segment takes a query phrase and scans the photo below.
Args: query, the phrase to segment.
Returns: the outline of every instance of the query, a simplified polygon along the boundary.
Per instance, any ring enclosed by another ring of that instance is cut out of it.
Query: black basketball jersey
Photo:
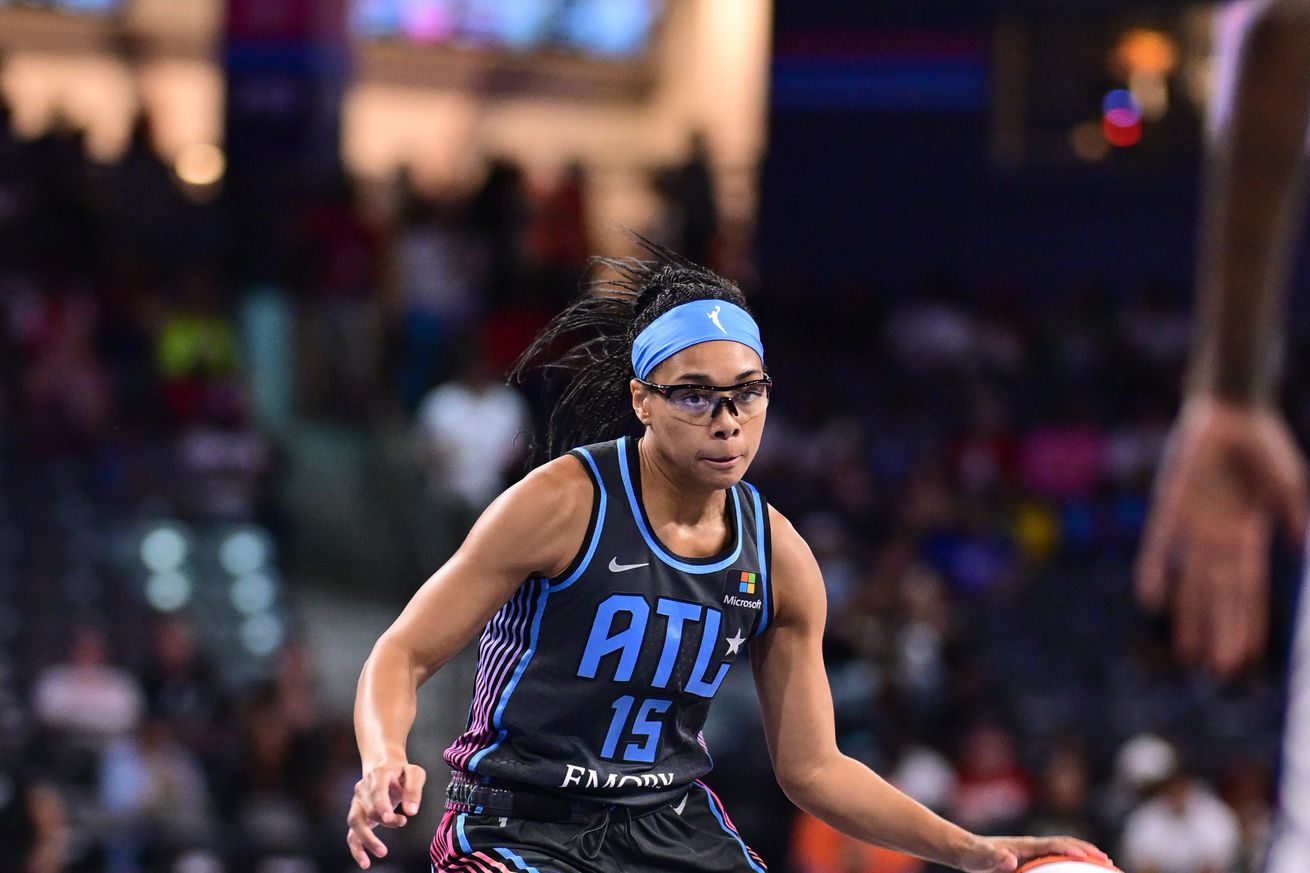
[[[713,766],[701,732],[712,698],[748,640],[766,629],[772,616],[769,526],[766,505],[754,486],[741,482],[728,491],[729,543],[721,554],[704,559],[675,556],[657,540],[642,505],[637,450],[631,439],[621,439],[574,450],[596,487],[591,520],[580,552],[566,571],[556,578],[530,577],[488,623],[480,638],[476,687],[466,730],[444,754],[450,767],[593,800],[634,805],[674,800]]]

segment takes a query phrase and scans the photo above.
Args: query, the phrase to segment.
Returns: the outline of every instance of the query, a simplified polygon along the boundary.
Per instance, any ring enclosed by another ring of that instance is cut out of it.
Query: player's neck
[[[675,468],[643,439],[637,443],[641,482],[641,499],[647,515],[655,526],[667,522],[682,527],[696,527],[715,524],[723,520],[726,502],[726,491],[696,482]]]

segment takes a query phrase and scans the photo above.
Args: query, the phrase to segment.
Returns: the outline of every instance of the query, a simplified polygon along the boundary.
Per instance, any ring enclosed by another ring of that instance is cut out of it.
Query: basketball
[[[1022,865],[1017,869],[1015,873],[1103,873],[1108,870],[1124,873],[1111,863],[1090,859],[1075,858],[1067,855],[1051,855],[1032,860]]]

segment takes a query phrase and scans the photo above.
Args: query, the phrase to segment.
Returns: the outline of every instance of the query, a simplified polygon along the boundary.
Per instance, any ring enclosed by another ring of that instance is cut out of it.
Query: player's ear
[[[651,417],[650,413],[651,393],[640,381],[634,378],[630,382],[630,389],[632,396],[632,405],[634,413],[643,426],[649,426]]]

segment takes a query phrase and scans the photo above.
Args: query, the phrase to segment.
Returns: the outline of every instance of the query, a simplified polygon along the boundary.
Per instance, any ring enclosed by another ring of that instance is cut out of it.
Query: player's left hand
[[[1071,837],[980,837],[975,838],[960,860],[959,867],[967,873],[1013,873],[1018,866],[1032,859],[1048,855],[1067,855],[1073,857],[1105,862],[1110,860],[1106,854],[1090,843]]]

